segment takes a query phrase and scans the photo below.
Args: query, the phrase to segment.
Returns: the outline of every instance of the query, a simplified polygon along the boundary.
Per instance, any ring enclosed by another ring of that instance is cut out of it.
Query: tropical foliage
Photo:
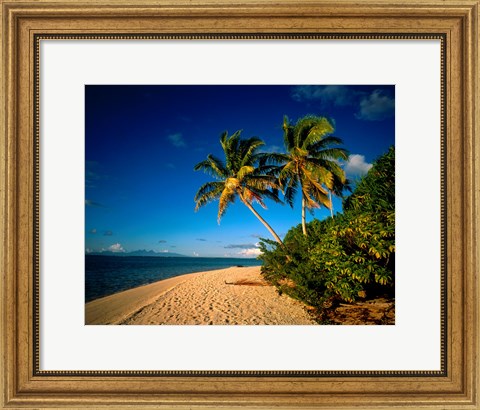
[[[315,220],[308,224],[309,238],[304,237],[300,226],[291,229],[284,238],[285,248],[279,248],[272,241],[264,240],[261,242],[263,266],[262,270],[266,278],[277,286],[279,290],[320,309],[339,301],[353,302],[358,298],[370,297],[384,293],[392,295],[394,290],[395,254],[395,215],[394,211],[395,195],[395,156],[393,146],[387,153],[378,159],[368,173],[358,184],[352,195],[345,200],[343,214],[321,221]]]
[[[339,164],[338,160],[347,159],[347,151],[339,146],[343,143],[341,139],[332,135],[334,131],[333,122],[324,117],[308,115],[299,119],[295,124],[291,124],[288,118],[284,116],[283,128],[286,153],[270,154],[267,158],[282,165],[279,171],[279,184],[284,190],[286,202],[293,206],[294,197],[300,188],[302,199],[302,229],[305,236],[307,235],[306,224],[306,210],[324,206],[332,210],[331,192],[340,196],[344,186],[347,182],[344,171]]]
[[[264,142],[256,137],[245,139],[240,139],[241,131],[237,131],[229,137],[227,132],[223,132],[220,137],[220,141],[225,157],[225,162],[209,153],[206,160],[195,165],[194,171],[201,170],[214,177],[216,181],[207,182],[200,187],[195,196],[196,210],[214,200],[219,200],[218,217],[218,223],[226,211],[228,206],[238,197],[243,204],[263,223],[278,243],[282,244],[281,239],[272,228],[260,215],[253,206],[253,201],[265,208],[264,198],[268,198],[276,202],[281,202],[278,196],[278,182],[271,172],[272,167],[264,164],[265,155],[259,152],[259,148],[263,146]]]
[[[262,253],[260,258],[263,262],[262,272],[267,280],[276,286],[280,292],[284,292],[320,310],[339,302],[352,302],[359,298],[370,298],[380,294],[393,297],[395,278],[395,152],[393,146],[375,162],[367,174],[357,182],[352,194],[343,200],[343,212],[321,221],[315,219],[307,224],[304,210],[324,206],[331,209],[331,194],[342,196],[344,191],[352,186],[340,164],[347,158],[347,151],[339,145],[343,142],[333,135],[334,129],[332,122],[324,117],[305,116],[292,125],[285,116],[283,127],[286,153],[261,153],[264,141],[255,137],[242,139],[240,130],[229,136],[226,131],[219,137],[225,159],[220,159],[210,154],[207,159],[197,164],[193,169],[204,171],[216,179],[202,185],[195,196],[196,210],[212,201],[218,200],[218,222],[237,197],[264,225],[276,240],[262,239],[260,246]],[[280,190],[284,193],[285,201],[292,206],[296,193],[300,191],[302,198],[302,223],[289,231],[283,241],[252,205],[256,202],[265,209],[265,199],[282,202],[278,195]]]
[[[372,212],[388,210],[395,211],[395,180],[394,176],[395,170],[395,152],[393,147],[390,147],[389,151],[377,160],[373,169],[371,169],[367,176],[358,183],[354,193],[345,199],[344,210],[360,210]]]

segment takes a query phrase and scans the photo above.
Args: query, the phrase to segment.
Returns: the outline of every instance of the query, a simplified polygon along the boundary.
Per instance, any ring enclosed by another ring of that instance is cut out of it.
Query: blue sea
[[[86,302],[125,290],[169,278],[189,273],[220,269],[235,266],[261,266],[261,261],[255,259],[237,258],[166,257],[132,256],[119,257],[121,256],[85,255],[85,298]]]

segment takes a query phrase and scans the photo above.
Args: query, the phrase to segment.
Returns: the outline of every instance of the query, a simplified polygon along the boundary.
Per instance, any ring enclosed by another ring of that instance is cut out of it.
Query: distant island
[[[189,256],[177,253],[169,252],[157,252],[152,250],[146,251],[148,250],[135,250],[137,251],[125,252],[102,251],[96,252],[87,252],[86,255],[91,256],[110,256],[125,257],[138,256],[161,257],[189,257]]]

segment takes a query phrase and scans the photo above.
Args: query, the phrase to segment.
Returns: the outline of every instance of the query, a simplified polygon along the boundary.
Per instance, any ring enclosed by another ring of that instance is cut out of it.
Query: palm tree
[[[225,162],[209,154],[205,160],[195,165],[194,171],[202,170],[217,179],[217,181],[208,182],[202,185],[197,192],[194,199],[196,203],[195,211],[212,201],[219,199],[218,224],[229,204],[234,202],[236,197],[257,217],[268,230],[279,244],[283,246],[283,242],[272,228],[253,207],[252,202],[255,201],[265,208],[264,197],[277,202],[282,202],[278,197],[278,184],[274,175],[270,172],[274,167],[265,165],[261,160],[264,154],[258,153],[258,149],[264,145],[263,141],[256,137],[245,139],[240,138],[241,131],[237,131],[229,137],[226,131],[220,135],[220,143],[225,155]],[[257,166],[261,161],[261,165]]]
[[[347,159],[347,151],[337,146],[343,143],[341,139],[332,135],[334,128],[331,121],[324,117],[309,115],[298,120],[296,124],[290,124],[288,117],[284,117],[283,127],[284,133],[285,154],[268,154],[267,158],[281,165],[278,175],[280,185],[284,190],[285,199],[293,208],[293,200],[299,188],[302,194],[302,226],[303,234],[307,237],[306,222],[306,209],[318,208],[323,205],[329,209],[333,208],[329,191],[336,193],[341,192],[341,186],[346,183],[345,173],[338,163],[338,159]]]
[[[338,197],[343,198],[343,192],[346,191],[351,192],[352,190],[351,180],[347,179],[346,178],[343,182],[335,175],[333,175],[333,186],[332,190],[328,189],[330,204],[330,211],[332,219],[334,216],[334,212],[332,199],[332,195],[334,195]]]

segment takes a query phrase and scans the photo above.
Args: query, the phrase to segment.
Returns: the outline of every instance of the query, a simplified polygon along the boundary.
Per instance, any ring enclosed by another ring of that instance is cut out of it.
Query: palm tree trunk
[[[250,203],[242,198],[240,198],[241,200],[250,210],[264,225],[272,235],[279,244],[283,247],[284,245],[282,241],[273,229],[260,215],[253,207]]]
[[[330,190],[329,192],[330,208],[331,215],[332,219],[334,217],[333,210],[332,194]]]
[[[304,236],[307,236],[306,221],[306,211],[305,198],[302,194],[302,228]]]

